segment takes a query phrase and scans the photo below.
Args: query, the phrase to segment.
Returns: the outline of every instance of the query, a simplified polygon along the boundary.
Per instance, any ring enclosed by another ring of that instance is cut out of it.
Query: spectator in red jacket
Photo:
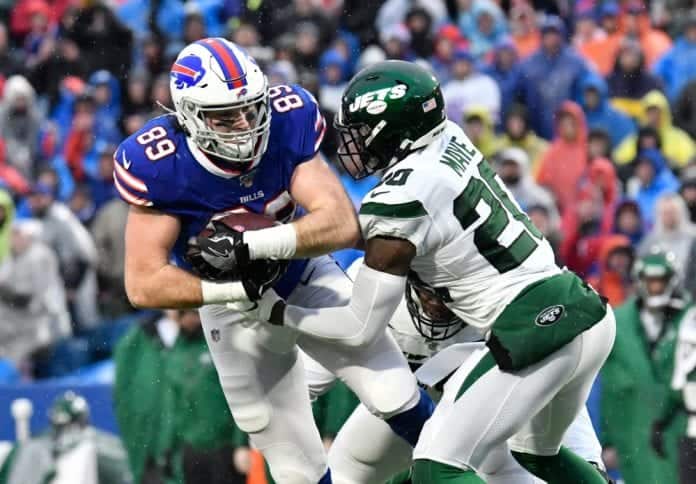
[[[548,188],[554,195],[561,211],[575,204],[576,191],[568,187],[576,187],[587,167],[588,148],[587,137],[587,127],[584,113],[578,104],[567,100],[556,114],[555,123],[556,135],[541,161],[537,179],[539,184]]]
[[[631,270],[635,255],[629,239],[621,235],[612,235],[603,239],[601,244],[596,275],[588,277],[588,282],[601,294],[609,299],[610,305],[617,307],[622,304],[630,293],[631,285]]]

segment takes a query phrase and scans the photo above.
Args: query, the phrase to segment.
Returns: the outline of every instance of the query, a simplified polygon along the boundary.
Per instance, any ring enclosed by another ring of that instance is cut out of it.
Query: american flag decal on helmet
[[[435,99],[436,98],[431,98],[424,102],[423,101],[422,108],[424,113],[431,111],[437,107],[437,103]]]

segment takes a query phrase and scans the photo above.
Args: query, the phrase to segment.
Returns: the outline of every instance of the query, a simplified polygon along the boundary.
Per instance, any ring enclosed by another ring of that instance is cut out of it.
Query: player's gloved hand
[[[277,326],[283,326],[284,322],[284,314],[286,303],[272,288],[265,292],[261,298],[251,303],[232,302],[227,304],[227,308],[236,311],[244,313],[247,319],[259,321],[264,321]]]
[[[248,246],[243,240],[243,232],[235,230],[220,222],[213,221],[214,233],[207,237],[198,236],[196,240],[200,251],[200,257],[208,264],[222,273],[239,273],[248,268],[250,262]]]
[[[263,294],[273,286],[284,275],[288,265],[288,261],[280,260],[271,260],[265,259],[263,260],[256,260],[249,263],[241,270],[241,281],[249,300],[254,301],[261,299]]]
[[[651,431],[651,435],[650,442],[653,449],[659,457],[664,458],[666,457],[666,453],[664,447],[664,433],[665,427],[662,421],[657,420],[652,423]]]

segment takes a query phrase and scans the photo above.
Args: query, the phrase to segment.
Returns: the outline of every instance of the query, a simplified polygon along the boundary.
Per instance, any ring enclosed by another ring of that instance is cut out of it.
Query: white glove
[[[272,289],[268,289],[259,300],[252,302],[231,302],[227,303],[226,307],[243,314],[245,319],[266,322],[278,326],[283,326],[283,315],[285,307],[285,301]]]

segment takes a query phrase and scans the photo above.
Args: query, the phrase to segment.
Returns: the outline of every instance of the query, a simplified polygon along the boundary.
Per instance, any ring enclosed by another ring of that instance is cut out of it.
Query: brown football
[[[244,213],[229,213],[213,217],[204,229],[200,232],[199,236],[205,238],[213,237],[215,229],[212,222],[220,223],[229,228],[239,231],[265,229],[273,226],[279,223],[267,216],[255,213],[246,212]],[[192,237],[189,242],[185,258],[191,266],[191,268],[199,277],[210,280],[220,281],[239,280],[240,275],[235,267],[229,267],[225,269],[213,267],[211,264],[202,259],[200,248],[195,237]],[[254,265],[264,268],[268,261],[252,261],[252,268]]]
[[[220,222],[230,228],[238,231],[253,230],[257,230],[271,227],[277,224],[277,221],[268,216],[251,212],[241,212],[239,213],[229,213],[224,215],[213,217],[212,221]],[[212,234],[212,224],[208,224],[208,226],[202,231],[201,236],[208,237]]]

